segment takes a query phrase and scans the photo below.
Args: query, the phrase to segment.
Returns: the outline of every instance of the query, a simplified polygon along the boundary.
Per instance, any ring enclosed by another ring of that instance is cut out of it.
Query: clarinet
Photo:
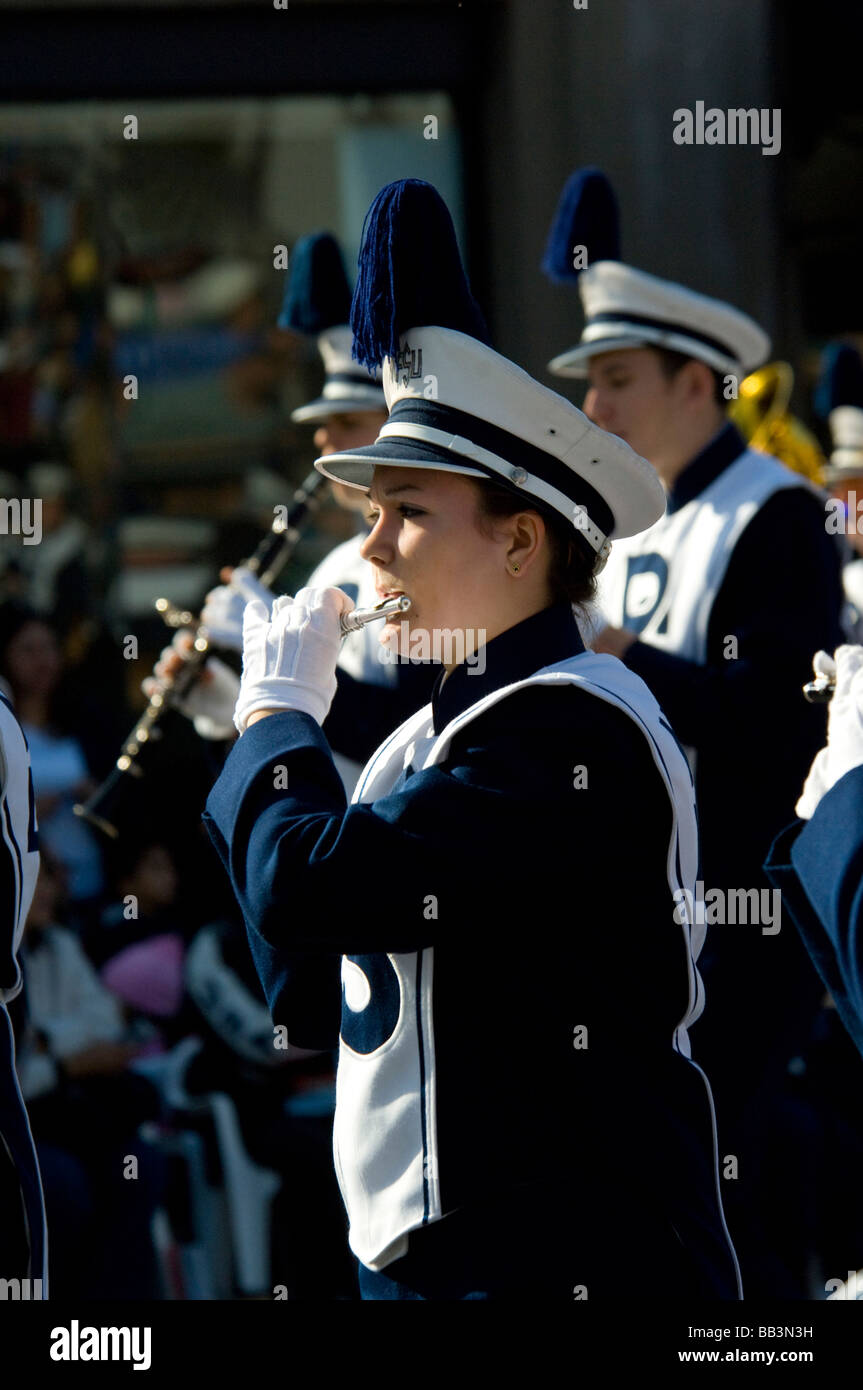
[[[141,777],[144,773],[137,760],[143,747],[154,737],[154,730],[167,710],[186,694],[200,675],[211,647],[207,629],[193,614],[177,608],[166,599],[158,598],[154,606],[170,628],[192,627],[195,631],[192,647],[183,657],[183,665],[173,677],[160,678],[144,712],[122,747],[114,767],[102,784],[87,801],[74,805],[73,812],[115,840],[120,832],[104,814],[108,803],[123,784],[126,776]],[[302,534],[302,528],[320,505],[319,490],[328,479],[316,470],[308,475],[294,494],[287,516],[277,518],[250,558],[241,564],[268,588],[291,557]]]

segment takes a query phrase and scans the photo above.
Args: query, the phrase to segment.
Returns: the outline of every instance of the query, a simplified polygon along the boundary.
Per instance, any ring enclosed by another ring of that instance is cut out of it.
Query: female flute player
[[[240,735],[208,800],[205,820],[243,910],[253,954],[273,1013],[297,1046],[339,1045],[334,1154],[364,1299],[620,1298],[634,1258],[650,1278],[642,1297],[738,1299],[740,1277],[721,1209],[710,1085],[688,1057],[687,1028],[704,1004],[694,963],[702,941],[687,906],[697,875],[697,837],[691,778],[684,756],[648,688],[616,659],[584,651],[572,605],[588,601],[611,534],[629,535],[653,523],[664,510],[663,491],[647,462],[483,343],[484,327],[465,280],[448,212],[431,186],[409,179],[382,190],[367,219],[351,322],[359,361],[382,364],[389,419],[375,444],[316,461],[325,475],[368,492],[370,530],[362,548],[382,596],[404,592],[412,602],[402,626],[390,619],[382,636],[406,656],[414,643],[439,641],[445,667],[429,704],[386,739],[365,767],[349,808],[321,729],[334,689],[341,616],[352,604],[338,589],[313,589],[245,609],[243,678],[234,716]]]

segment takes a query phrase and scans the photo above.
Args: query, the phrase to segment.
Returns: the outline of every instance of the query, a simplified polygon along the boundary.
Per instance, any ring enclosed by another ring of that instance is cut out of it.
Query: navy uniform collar
[[[677,511],[700,494],[732,463],[746,450],[747,445],[737,428],[729,421],[681,472],[668,494],[667,510],[669,514]]]
[[[438,677],[432,693],[433,722],[436,735],[454,718],[485,696],[500,688],[529,676],[539,670],[580,653],[585,649],[569,602],[563,601],[549,606],[495,637],[485,645],[485,669],[481,672],[467,663],[460,663],[444,681],[445,671]]]

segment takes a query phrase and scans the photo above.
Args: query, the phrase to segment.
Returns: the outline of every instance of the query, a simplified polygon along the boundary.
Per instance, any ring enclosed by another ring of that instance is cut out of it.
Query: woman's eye
[[[405,504],[400,504],[398,508],[399,513],[402,517],[407,519],[424,514],[421,509],[415,508]],[[379,514],[377,511],[366,514],[365,520],[370,529],[377,521]]]

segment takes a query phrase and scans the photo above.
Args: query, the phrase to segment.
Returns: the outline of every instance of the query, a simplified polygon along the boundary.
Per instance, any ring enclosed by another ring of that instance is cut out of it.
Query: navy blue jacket
[[[812,758],[825,740],[826,718],[823,709],[802,699],[801,686],[811,678],[811,659],[818,649],[832,651],[843,640],[840,623],[843,602],[840,557],[834,538],[826,533],[823,505],[801,479],[801,487],[778,491],[757,511],[738,540],[712,608],[708,626],[706,663],[702,665],[636,640],[625,653],[624,662],[645,680],[683,743],[697,750],[696,783],[705,883],[741,886],[759,883],[760,870],[774,836],[787,824]],[[730,422],[680,474],[668,497],[668,511],[676,511],[702,493],[747,447]],[[738,638],[738,659],[724,658],[726,638],[732,634]]]
[[[804,701],[801,687],[811,676],[812,655],[820,648],[832,651],[841,641],[842,594],[840,559],[834,538],[826,533],[823,505],[801,479],[801,486],[774,493],[756,512],[736,544],[710,614],[704,666],[635,640],[623,659],[650,687],[683,743],[697,750],[695,777],[703,876],[706,888],[766,888],[762,866],[774,836],[788,823],[812,758],[825,740],[825,711]],[[780,1088],[789,1056],[805,1049],[823,990],[793,928],[768,937],[753,927],[709,927],[700,965],[710,1006],[691,1031],[693,1055],[710,1075],[718,1103],[722,1152],[745,1150],[753,1112],[763,1115]],[[697,497],[747,446],[730,422],[680,474],[667,500],[672,512]],[[726,637],[738,638],[738,659],[724,659]],[[754,1156],[748,1151],[747,1168],[752,1171]]]
[[[709,1100],[700,1073],[670,1045],[688,1003],[686,957],[665,870],[672,810],[644,737],[629,717],[583,690],[525,689],[490,708],[455,737],[445,763],[403,775],[387,797],[349,808],[319,725],[306,714],[286,711],[255,723],[234,746],[208,801],[205,822],[242,908],[250,944],[275,1022],[286,1022],[292,1043],[313,1048],[336,1044],[341,1010],[340,955],[373,956],[434,946],[435,1059],[444,1204],[449,1228],[461,1209],[497,1199],[503,1228],[517,1194],[558,1193],[559,1229],[543,1233],[559,1254],[566,1287],[585,1281],[619,1293],[621,1251],[648,1247],[667,1278],[665,1292],[736,1298],[736,1283],[715,1194]],[[565,603],[549,607],[487,643],[484,675],[462,665],[436,686],[432,704],[436,732],[487,693],[584,649],[570,607]],[[577,1052],[572,1035],[579,1024],[588,1027],[589,1048]],[[573,768],[588,768],[588,788],[574,791]],[[438,898],[437,918],[428,921],[422,906],[430,893]],[[273,790],[278,767],[287,769],[287,790]],[[412,1253],[428,1233],[411,1235]]]
[[[863,1055],[863,765],[845,774],[823,797],[809,821],[796,821],[779,834],[772,847],[764,870],[773,884],[782,892],[783,904],[793,918],[824,984],[828,987],[843,1023]]]

